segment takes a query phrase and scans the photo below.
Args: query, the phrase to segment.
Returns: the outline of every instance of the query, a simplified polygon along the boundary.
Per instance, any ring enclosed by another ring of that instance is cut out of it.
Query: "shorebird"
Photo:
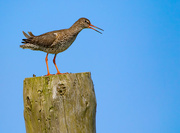
[[[70,47],[71,45],[75,40],[80,31],[86,28],[90,28],[102,34],[100,31],[96,30],[97,29],[103,31],[103,29],[97,27],[91,24],[91,22],[86,18],[81,18],[75,22],[70,28],[66,29],[58,30],[49,32],[36,36],[31,32],[27,32],[29,33],[27,34],[23,31],[24,36],[28,39],[22,39],[24,44],[19,46],[24,49],[29,49],[33,50],[42,51],[47,53],[45,58],[47,69],[47,76],[51,75],[49,71],[48,62],[48,54],[55,54],[53,61],[54,64],[56,68],[57,72],[56,74],[61,74],[56,64],[56,61],[55,61],[57,54],[64,51]]]

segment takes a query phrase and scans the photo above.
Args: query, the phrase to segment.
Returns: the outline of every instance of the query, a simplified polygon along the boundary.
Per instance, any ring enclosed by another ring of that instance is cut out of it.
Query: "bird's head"
[[[99,28],[91,24],[90,20],[87,19],[87,18],[81,18],[78,21],[81,26],[84,29],[84,28],[90,28],[98,32],[97,32],[102,34],[100,31],[96,30],[96,29],[102,30],[101,31],[105,31],[103,29]],[[95,29],[95,28],[97,28]]]

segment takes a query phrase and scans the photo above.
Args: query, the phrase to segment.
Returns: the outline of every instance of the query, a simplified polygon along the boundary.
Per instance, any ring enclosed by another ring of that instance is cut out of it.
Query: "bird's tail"
[[[28,34],[23,31],[24,36],[28,39],[28,38],[30,38],[30,37],[34,37],[35,35],[32,32],[28,32]],[[28,35],[29,34],[29,35]]]
[[[32,32],[28,32],[28,34],[27,33],[25,33],[24,30],[23,33],[25,37],[28,39],[22,39],[23,40],[22,43],[25,43],[26,44],[26,43],[29,43],[31,39],[36,36]],[[29,34],[29,35],[28,35]]]
[[[21,39],[23,40],[22,43],[26,44],[24,45],[20,45],[21,48],[26,49],[33,47],[29,44],[27,43],[30,43],[31,39],[36,36],[31,32],[28,32],[28,34],[23,31],[24,36],[28,39]]]
[[[25,49],[27,47],[24,45],[20,45],[20,49],[21,48]]]
[[[30,36],[23,31],[23,33],[26,38],[30,38]]]
[[[28,34],[32,37],[36,36],[31,32],[28,32]]]

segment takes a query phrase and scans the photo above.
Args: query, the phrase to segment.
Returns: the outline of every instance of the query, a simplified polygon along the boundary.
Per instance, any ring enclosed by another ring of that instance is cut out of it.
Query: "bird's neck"
[[[70,33],[77,34],[83,29],[77,22],[76,22],[68,29],[72,32]]]

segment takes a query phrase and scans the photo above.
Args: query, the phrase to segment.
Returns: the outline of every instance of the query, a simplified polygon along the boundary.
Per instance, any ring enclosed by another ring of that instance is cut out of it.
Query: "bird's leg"
[[[50,75],[48,64],[48,52],[45,59],[46,63],[47,69],[47,75],[46,76],[52,75],[51,73]]]
[[[54,64],[57,70],[57,73],[55,74],[63,74],[61,73],[60,72],[57,66],[55,61],[56,57],[57,54],[55,54],[53,61]]]

